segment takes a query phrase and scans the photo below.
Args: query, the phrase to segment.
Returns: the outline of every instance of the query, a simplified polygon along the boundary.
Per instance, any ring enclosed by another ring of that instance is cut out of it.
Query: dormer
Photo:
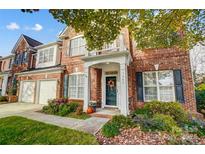
[[[61,50],[62,42],[53,42],[48,44],[37,46],[35,49],[37,50],[36,63],[36,68],[43,68],[59,65],[60,63],[61,54]]]

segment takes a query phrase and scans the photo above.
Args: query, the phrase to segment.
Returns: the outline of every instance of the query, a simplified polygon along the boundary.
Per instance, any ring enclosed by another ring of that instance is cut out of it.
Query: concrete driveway
[[[36,111],[40,110],[43,106],[39,104],[23,103],[10,103],[8,104],[1,104],[0,107],[0,117],[6,117],[12,115],[18,114],[23,112]]]

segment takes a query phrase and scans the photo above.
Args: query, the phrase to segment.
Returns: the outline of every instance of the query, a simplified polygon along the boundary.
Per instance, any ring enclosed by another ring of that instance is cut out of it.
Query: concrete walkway
[[[42,107],[41,105],[33,104],[18,103],[14,103],[12,104],[8,104],[0,105],[0,117],[15,116],[19,116],[34,120],[46,123],[51,124],[62,127],[69,128],[77,130],[82,131],[93,134],[93,135],[97,133],[102,127],[105,123],[109,121],[109,119],[107,118],[92,117],[85,120],[76,119],[72,118],[56,116],[52,115],[48,115],[35,111],[39,111]]]

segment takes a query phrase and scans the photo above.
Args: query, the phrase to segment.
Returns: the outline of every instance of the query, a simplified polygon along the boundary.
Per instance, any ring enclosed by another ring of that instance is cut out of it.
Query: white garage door
[[[21,95],[21,101],[23,102],[30,103],[34,103],[34,95],[35,97],[34,93],[35,87],[35,82],[29,81],[24,81],[22,82]]]
[[[40,81],[39,97],[39,104],[47,104],[49,99],[53,99],[56,98],[56,91],[57,81],[55,80],[50,80],[48,81]]]

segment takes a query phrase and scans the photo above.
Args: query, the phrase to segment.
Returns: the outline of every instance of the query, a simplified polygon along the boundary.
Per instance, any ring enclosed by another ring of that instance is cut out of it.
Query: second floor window
[[[69,55],[72,56],[82,55],[85,54],[86,48],[86,42],[84,38],[83,37],[79,37],[77,38],[71,39],[70,42]]]
[[[53,61],[54,53],[54,48],[48,48],[50,49],[46,49],[39,51],[39,63],[53,62],[51,61]]]

